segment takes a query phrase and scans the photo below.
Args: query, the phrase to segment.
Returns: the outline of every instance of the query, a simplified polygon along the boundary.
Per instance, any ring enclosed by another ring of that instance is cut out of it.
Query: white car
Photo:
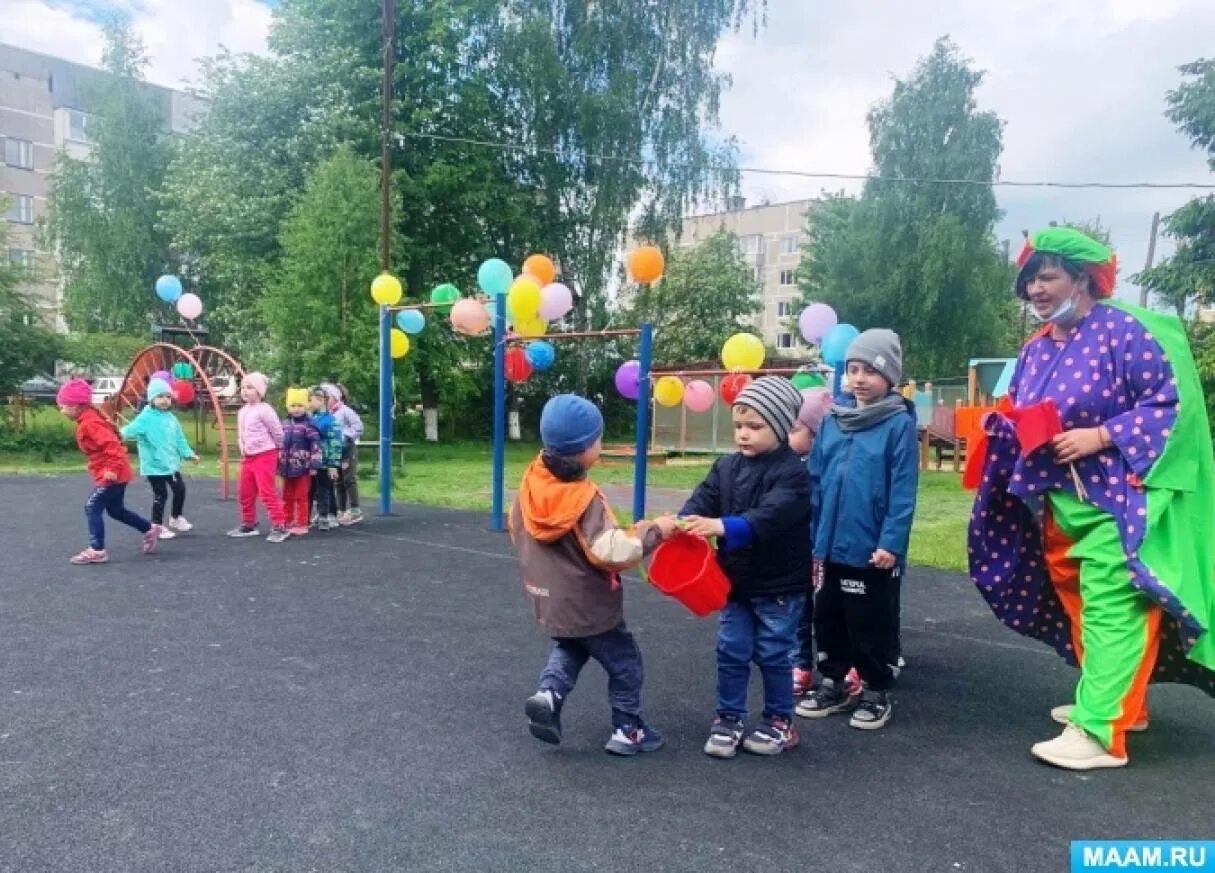
[[[123,377],[119,376],[105,376],[96,378],[92,383],[92,404],[97,405],[102,404],[121,389],[123,381]]]

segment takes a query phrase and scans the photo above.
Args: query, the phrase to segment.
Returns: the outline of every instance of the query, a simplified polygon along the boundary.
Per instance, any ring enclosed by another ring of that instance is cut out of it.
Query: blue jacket
[[[149,403],[120,432],[123,440],[136,440],[140,465],[140,474],[144,476],[170,476],[180,471],[181,460],[193,458],[195,453],[188,443],[178,419],[171,410],[159,410]]]
[[[309,416],[320,434],[323,466],[327,468],[338,468],[341,462],[343,449],[343,439],[340,426],[333,415],[327,410],[312,412]]]
[[[843,432],[834,414],[825,417],[813,447],[810,464],[813,547],[816,559],[853,567],[868,567],[874,550],[881,548],[895,555],[900,567],[905,565],[917,494],[918,472],[917,426],[913,407],[909,402],[907,414],[898,413],[863,431]],[[855,405],[855,400],[847,397],[842,405]]]

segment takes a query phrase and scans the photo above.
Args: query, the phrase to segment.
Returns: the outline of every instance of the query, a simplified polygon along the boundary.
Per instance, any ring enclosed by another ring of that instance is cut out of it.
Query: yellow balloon
[[[400,281],[390,273],[384,272],[377,276],[371,284],[371,295],[374,301],[380,305],[394,306],[402,299],[403,290]]]
[[[757,337],[748,333],[737,333],[729,338],[723,346],[721,356],[724,367],[728,370],[752,371],[762,368],[765,356],[765,351],[762,341]]]
[[[681,379],[675,376],[668,375],[660,378],[655,384],[654,395],[656,402],[665,407],[676,407],[682,402],[684,393],[684,385]]]
[[[520,324],[536,318],[541,304],[541,288],[533,277],[524,275],[516,279],[509,290],[507,300],[507,306],[516,323]]]
[[[407,334],[398,329],[392,328],[390,335],[390,349],[391,357],[395,359],[401,358],[407,355],[410,349],[410,340]]]
[[[522,336],[529,339],[543,337],[547,331],[548,325],[542,318],[534,317],[519,322],[516,328],[518,333]]]

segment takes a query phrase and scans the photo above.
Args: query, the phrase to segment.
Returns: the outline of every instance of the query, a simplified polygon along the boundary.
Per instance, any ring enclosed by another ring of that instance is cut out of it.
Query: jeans
[[[150,522],[125,507],[124,502],[126,483],[95,486],[85,503],[85,509],[91,548],[100,551],[105,549],[105,533],[103,516],[106,512],[113,518],[143,533],[147,532],[151,526]]]
[[[901,569],[883,570],[874,567],[858,568],[827,562],[824,571],[824,582],[816,598],[815,629],[819,651],[819,667],[822,675],[837,682],[842,681],[851,667],[855,667],[867,687],[875,691],[886,691],[893,687],[898,654],[899,622],[897,590]]]
[[[608,691],[613,727],[626,729],[645,726],[641,711],[641,693],[644,675],[641,654],[633,636],[622,622],[613,629],[590,637],[572,638],[554,638],[547,663],[540,676],[539,689],[553,691],[563,699],[573,690],[583,666],[592,658],[602,666],[609,676]]]
[[[170,517],[175,519],[183,514],[186,489],[184,482],[179,472],[171,475],[155,475],[147,477],[153,491],[153,498],[151,518],[152,522],[158,524],[163,523],[164,510],[170,489],[173,496]]]
[[[779,597],[757,597],[744,601],[727,603],[720,616],[717,645],[717,715],[745,719],[751,661],[759,667],[764,687],[764,718],[779,717],[790,720],[793,713],[792,673],[792,653],[796,643],[798,625],[805,602],[804,593]]]

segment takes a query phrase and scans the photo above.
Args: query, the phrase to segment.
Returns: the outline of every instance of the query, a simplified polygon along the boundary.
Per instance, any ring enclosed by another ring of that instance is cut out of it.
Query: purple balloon
[[[628,400],[637,400],[640,393],[640,363],[636,360],[630,360],[620,365],[615,374],[615,385],[619,393]]]
[[[573,300],[572,293],[568,287],[559,283],[551,283],[542,289],[542,297],[539,312],[540,316],[547,321],[555,321],[564,317],[573,308]]]
[[[151,379],[158,379],[162,380],[171,386],[174,380],[172,375],[169,371],[163,370],[153,372]]]
[[[799,330],[805,340],[810,343],[819,343],[828,332],[838,324],[838,317],[833,308],[826,304],[820,303],[814,303],[807,307],[801,314],[799,318]]]

